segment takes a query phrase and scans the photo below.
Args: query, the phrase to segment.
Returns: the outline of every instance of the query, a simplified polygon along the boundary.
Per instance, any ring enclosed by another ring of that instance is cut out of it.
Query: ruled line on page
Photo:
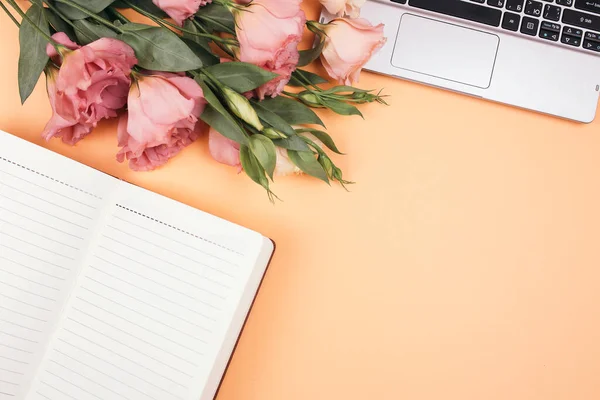
[[[163,296],[161,296],[146,289],[138,286],[128,281],[123,280],[115,276],[93,266],[90,266],[90,268],[108,276],[116,280],[120,281],[129,285],[139,290],[143,291],[160,299],[166,301],[191,312],[195,314],[203,317],[211,321],[216,321],[215,319],[209,316],[204,314],[197,310],[192,309],[186,306],[173,301]]]
[[[230,261],[217,256],[190,245],[177,240],[169,236],[160,233],[146,227],[133,222],[123,218],[117,215],[113,215],[113,218],[134,226],[144,230],[145,232],[149,232],[154,234],[162,238],[167,239],[173,242],[196,251],[208,256],[212,257],[218,260],[222,261],[235,267],[239,267],[239,265]]]
[[[187,386],[173,380],[145,366],[126,357],[121,354],[114,351],[91,340],[68,329],[64,328],[64,332],[65,331],[70,333],[80,338],[85,340],[90,343],[101,348],[106,351],[110,353],[120,357],[134,364],[139,367],[149,371],[150,372],[181,387],[185,390],[188,390]],[[66,343],[63,339],[58,339]],[[137,354],[142,354],[135,350]]]
[[[113,266],[127,272],[140,278],[147,281],[151,282],[164,288],[168,289],[177,294],[181,295],[199,303],[201,303],[213,309],[220,310],[219,308],[214,305],[202,300],[181,292],[163,283],[158,282],[143,275],[130,270],[114,263],[98,256],[96,256],[97,259]],[[97,247],[103,248],[101,245]]]
[[[57,179],[44,174],[25,166],[0,156],[0,159],[11,164],[38,175],[46,178],[57,183],[59,183],[70,188],[98,199],[102,201],[102,197],[96,195],[83,190],[83,189],[76,187],[64,182]]]
[[[0,231],[0,234],[2,234],[16,240],[26,244],[33,247],[44,251],[51,254],[67,259],[73,261],[75,260],[75,258],[64,255],[64,254],[53,251],[39,245],[40,244],[35,244],[18,237],[7,233],[4,231]],[[68,268],[62,267],[63,268],[67,270],[68,270]]]
[[[92,331],[121,345],[132,350],[169,368],[189,378],[192,378],[192,376],[185,372],[162,361],[157,359],[154,357],[144,353],[140,350],[132,347],[106,334],[79,321],[70,317],[66,318]],[[139,340],[139,339],[132,335],[129,335],[133,338]],[[121,332],[126,333],[126,332],[121,330]],[[143,343],[150,344],[145,342]],[[192,364],[193,366],[197,365]]]
[[[79,400],[78,399],[67,393],[58,389],[55,387],[44,381],[40,381],[40,383],[47,386],[55,391],[56,391],[66,396],[75,400]]]
[[[0,309],[3,309],[22,316],[39,321],[45,323],[49,322],[48,321],[22,313],[0,305]]]
[[[40,342],[33,340],[29,339],[19,336],[13,334],[0,330],[0,335],[4,334],[4,335],[19,339],[25,341],[35,344],[37,344]]]
[[[48,312],[52,312],[52,310],[35,305],[24,301],[7,295],[3,293],[0,293],[0,296],[7,298],[14,301],[28,306],[34,308],[44,311]]]
[[[49,213],[17,200],[3,194],[0,197],[7,199],[13,202],[21,205],[33,210],[50,217],[54,218],[58,220],[69,224],[85,230],[88,230],[88,228],[84,226],[68,220],[62,218]]]
[[[57,291],[60,291],[60,289],[55,287],[50,286],[24,277],[22,276],[0,268],[0,272],[2,272],[15,277],[26,281],[40,286],[49,289]],[[13,263],[16,265],[20,265],[18,266],[26,267],[23,265],[18,263]],[[1,258],[12,262],[12,260],[7,259],[3,257],[0,257]],[[38,272],[40,271],[35,271]]]
[[[130,385],[125,382],[120,380],[115,377],[104,372],[81,361],[76,359],[61,351],[54,348],[54,352],[55,352],[63,356],[68,358],[73,361],[99,373],[113,380],[121,385],[125,386],[141,394],[154,400],[159,400],[152,396],[142,391],[135,387]],[[122,370],[122,371],[127,373],[127,371]],[[149,383],[151,382],[146,382]]]
[[[116,204],[116,206],[129,212],[165,226],[201,240],[212,245],[229,251],[230,252],[237,254],[244,257],[244,254],[232,249],[217,243],[211,241],[205,238],[200,236],[183,230],[173,225],[169,224],[157,219],[134,210],[124,206],[120,204]]]
[[[154,383],[138,376],[129,371],[126,370],[100,357],[71,343],[59,338],[59,342],[60,341],[76,350],[93,357],[93,358],[111,366],[111,367],[119,370],[157,389],[178,399],[183,400],[183,398],[175,395],[169,391],[163,388],[158,386]],[[149,371],[158,376],[167,380],[169,379],[151,370],[146,368]],[[70,358],[73,358],[60,351],[55,349],[53,350]],[[87,365],[79,360],[75,360],[78,362],[89,367],[89,368],[94,369],[93,367]],[[121,357],[136,365],[141,366],[130,360],[124,357]],[[102,372],[98,370],[98,372]]]
[[[0,218],[0,222],[3,222],[11,226],[37,236],[49,241],[59,244],[63,246],[68,247],[74,250],[79,251],[79,249],[78,248],[60,241],[41,234],[37,232],[27,229],[19,225],[10,222]]]
[[[65,231],[59,229],[50,225],[43,223],[38,220],[28,217],[9,209],[5,208],[0,205],[0,209],[7,211],[21,218],[23,218],[36,223],[42,226],[52,229],[57,232],[67,235],[79,240],[83,240],[85,239],[81,237]]]
[[[11,382],[0,379],[0,383],[3,383],[11,385],[18,386],[18,384]]]
[[[179,346],[183,348],[200,356],[203,356],[204,354],[199,352],[196,350],[189,347],[185,346],[180,343],[166,337],[165,336],[155,332],[146,327],[139,325],[124,317],[109,311],[100,306],[99,306],[80,297],[75,297],[87,304],[88,304],[105,312],[106,313],[142,329],[146,332],[153,334],[163,339]],[[163,326],[174,329],[168,325],[161,323]],[[207,342],[201,339],[193,338],[200,341],[205,343]],[[158,348],[161,350],[166,352],[168,351]],[[156,321],[155,318],[151,320]]]
[[[15,395],[10,393],[2,392],[0,392],[0,395],[4,395],[14,397]]]
[[[15,371],[13,370],[6,369],[4,368],[0,368],[0,371],[3,371],[17,375],[24,375],[24,373]]]
[[[29,363],[25,361],[19,360],[18,360],[4,356],[0,356],[1,359],[9,360],[9,361],[21,364],[28,365]]]
[[[234,277],[233,275],[229,273],[216,268],[206,264],[198,263],[199,264],[228,276],[232,278]],[[130,245],[127,245],[128,250],[133,250],[139,253],[147,255],[147,252],[144,251],[136,248]],[[154,258],[165,263],[173,266],[177,268],[182,268],[175,264],[170,262],[159,258],[154,256],[152,257]],[[105,235],[101,235],[104,237],[116,243],[121,244],[123,244],[122,243],[115,239]]]
[[[111,286],[97,280],[89,276],[86,277],[86,278],[96,283],[131,299],[139,302],[148,307],[153,308],[173,317],[198,328],[204,330],[208,332],[212,332],[205,327],[197,324],[171,312],[150,303],[144,301],[121,291]],[[121,281],[125,283],[127,282]]]
[[[123,399],[129,400],[129,398],[99,383],[88,377],[61,364],[54,360],[49,361],[68,371],[85,379],[93,384],[98,386],[115,394],[120,397],[125,398]],[[81,388],[80,387],[67,380],[63,378],[60,379],[62,379],[70,384],[79,388]],[[52,374],[49,370],[47,372]],[[101,397],[95,396],[99,398]],[[86,392],[88,391],[83,390]]]
[[[0,346],[2,346],[6,348],[8,348],[15,351],[21,352],[27,354],[33,354],[33,352],[23,349],[8,345],[1,343],[0,342]]]
[[[38,330],[33,328],[18,324],[8,320],[2,319],[0,319],[0,322],[3,322],[17,327],[26,329],[38,333],[44,333],[40,330]]]
[[[92,220],[92,217],[78,212],[66,207],[57,204],[46,199],[40,197],[28,192],[12,186],[4,182],[0,182],[0,185],[3,185],[11,189],[41,201],[52,206],[87,219]]]
[[[33,186],[40,188],[49,192],[57,195],[69,200],[80,204],[87,207],[94,209],[97,209],[93,206],[75,199],[71,197],[55,191],[48,188],[44,186],[37,184],[17,175],[4,171],[0,169],[0,172],[27,183]]]
[[[171,278],[189,286],[195,289],[200,290],[219,298],[225,299],[225,297],[212,292],[206,289],[199,286],[193,284],[173,275],[167,273],[159,269],[150,266],[120,253],[108,248],[104,246],[98,246],[98,247],[108,251],[113,254],[127,260],[135,263],[149,269],[153,270],[161,274]],[[160,261],[160,259],[152,255],[152,258],[156,259]],[[181,267],[177,267],[180,269],[187,270]],[[103,261],[109,262],[107,261],[103,259]],[[198,276],[202,278],[199,274]]]
[[[125,334],[138,341],[154,348],[170,356],[178,359],[189,364],[194,367],[198,367],[198,365],[193,362],[174,354],[170,351],[164,349],[157,345],[146,340],[142,339],[128,331],[119,328],[105,321],[90,314],[75,307],[72,307],[72,309],[86,316],[103,324],[108,326],[108,328]],[[80,324],[106,337],[113,339],[105,333],[97,330],[86,325],[77,320],[71,318],[71,320]],[[176,371],[187,375],[188,374],[181,370],[164,363],[164,365],[168,366],[172,369]],[[132,325],[137,326],[136,324],[132,323]],[[201,352],[199,355],[203,355]],[[128,347],[127,345],[123,344],[124,345]],[[118,340],[112,339],[116,341]]]
[[[0,244],[0,246],[8,249],[17,253],[24,255],[28,257],[47,264],[64,270],[69,271],[69,269],[65,267],[61,266],[31,255],[18,250],[12,247],[4,245],[5,244]]]
[[[109,224],[108,227],[114,230],[123,234],[127,235],[128,238],[133,238],[139,240],[140,242],[145,243],[160,249],[176,255],[189,261],[207,268],[222,272],[221,270],[214,267],[208,264],[195,260],[173,250],[157,244],[153,242],[141,238],[131,233],[115,227]],[[177,265],[177,268],[199,277],[203,279],[216,283],[226,289],[230,289],[230,287],[224,284],[215,281],[210,279],[204,275],[192,270],[185,268],[180,265]],[[225,275],[233,278],[233,275],[225,273]],[[140,262],[132,259],[129,260],[141,264]]]
[[[81,289],[89,292],[103,299],[137,314],[164,326],[177,332],[204,343],[208,343],[202,339],[192,335],[184,331],[178,329],[159,320],[149,316],[139,311],[126,306],[116,301],[104,296],[97,293],[81,285]],[[100,307],[90,302],[88,303],[96,307]],[[119,318],[124,319],[124,317],[113,314]],[[105,312],[112,314],[112,313],[108,311],[103,309]],[[82,300],[87,302],[86,300],[79,298]],[[147,328],[141,327],[145,329]]]
[[[2,284],[6,286],[8,286],[21,291],[28,294],[42,298],[48,300],[52,301],[56,301],[57,300],[46,296],[45,296],[32,292],[29,291],[13,285],[2,281],[0,281],[0,284]]]

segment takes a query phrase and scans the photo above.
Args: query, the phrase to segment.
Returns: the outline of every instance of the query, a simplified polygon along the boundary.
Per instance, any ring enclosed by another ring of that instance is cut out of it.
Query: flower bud
[[[313,93],[308,91],[303,92],[299,94],[299,99],[305,104],[311,107],[319,108],[323,108],[324,106],[320,103],[319,98],[316,94]]]
[[[228,106],[235,115],[259,131],[262,131],[264,128],[255,110],[247,98],[228,87],[222,87],[223,93]]]
[[[331,160],[326,156],[319,156],[318,160],[321,165],[326,172],[329,177],[334,177],[334,168],[335,168]]]
[[[262,131],[263,135],[273,140],[287,138],[287,136],[283,133],[271,127],[267,127]]]

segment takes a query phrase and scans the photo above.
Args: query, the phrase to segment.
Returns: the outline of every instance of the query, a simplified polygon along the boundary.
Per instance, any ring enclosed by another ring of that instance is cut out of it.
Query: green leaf
[[[74,26],[76,27],[75,34],[77,38],[78,43],[82,45],[86,45],[103,37],[115,38],[117,37],[117,33],[111,29],[103,25],[99,24],[92,20],[82,19],[73,21]]]
[[[361,112],[354,106],[343,102],[338,100],[326,98],[321,98],[324,105],[333,111],[338,114],[347,116],[352,115],[358,115],[364,118]]]
[[[247,146],[241,146],[240,151],[240,159],[242,167],[247,175],[255,182],[262,186],[267,192],[270,199],[272,203],[277,196],[270,190],[269,185],[269,181],[265,176],[265,172],[258,160]]]
[[[240,93],[244,93],[252,90],[279,76],[252,64],[241,62],[226,62],[206,68],[206,71],[216,78],[222,83]]]
[[[336,145],[334,141],[329,134],[323,131],[310,128],[300,128],[295,131],[300,134],[303,133],[310,133],[323,143],[324,145],[335,153],[343,155],[339,150]]]
[[[366,90],[349,86],[342,85],[338,86],[335,86],[323,92],[323,94],[333,94],[345,92],[354,93],[367,93],[372,91],[370,90]]]
[[[276,114],[288,123],[292,125],[297,124],[316,124],[324,126],[324,124],[317,114],[304,104],[296,100],[281,96],[277,96],[279,97],[266,99],[260,102],[260,105],[264,108]]]
[[[263,135],[255,134],[250,137],[250,143],[249,145],[250,149],[266,172],[271,179],[273,179],[273,175],[276,165],[277,154],[276,153],[276,147],[270,139]]]
[[[317,74],[307,71],[297,69],[293,72],[289,83],[288,84],[289,86],[300,87],[304,84],[308,84],[317,85],[329,82]]]
[[[316,178],[320,179],[329,184],[329,180],[326,172],[316,158],[312,151],[296,151],[288,150],[288,155],[291,161],[297,166],[304,172]]]
[[[127,23],[120,28],[125,31],[117,37],[131,46],[135,51],[138,61],[139,66],[146,69],[173,72],[188,71],[197,69],[202,67],[202,62],[176,34],[167,29],[132,23]]]
[[[311,49],[305,50],[300,51],[300,57],[298,67],[302,67],[307,65],[311,63],[317,59],[322,53],[325,42],[320,36],[320,41],[316,46]]]
[[[213,107],[209,105],[205,109],[201,117],[202,120],[224,136],[240,144],[248,144],[248,138],[242,129],[235,121],[233,117],[222,114]]]
[[[303,139],[297,135],[296,135],[283,139],[277,139],[272,141],[276,146],[295,151],[308,151],[309,147]]]
[[[21,102],[24,103],[31,94],[37,83],[41,74],[48,63],[49,58],[46,52],[46,47],[49,41],[26,20],[23,20],[19,31],[20,49],[20,54],[18,66],[18,79]],[[36,4],[32,4],[26,14],[42,31],[49,35],[49,26],[44,13],[43,8]]]
[[[215,31],[224,31],[222,25],[231,31],[235,31],[235,24],[233,15],[227,8],[217,3],[212,3],[200,8],[197,14],[197,17],[204,21],[206,26]]]
[[[46,19],[50,24],[56,32],[62,32],[66,34],[71,40],[76,41],[76,37],[72,27],[68,24],[59,16],[55,12],[48,8],[44,8],[45,15]]]
[[[183,27],[187,32],[183,31],[182,34],[183,38],[187,39],[196,43],[208,50],[211,51],[209,44],[209,39],[205,37],[196,35],[188,32],[201,33],[195,23],[191,19],[187,19],[184,23]]]
[[[83,7],[91,12],[96,14],[99,13],[112,4],[116,0],[71,0],[72,2],[77,4]],[[66,15],[69,19],[74,20],[87,18],[89,15],[75,8],[63,3],[59,0],[56,0],[56,7]]]
[[[196,42],[186,38],[182,38],[183,41],[190,49],[201,61],[203,65],[208,66],[219,64],[220,61],[218,57],[213,54],[212,51],[208,50]]]
[[[195,79],[197,83],[201,86],[204,96],[208,103],[220,113],[226,116],[230,114],[217,97],[212,90],[198,75]]]

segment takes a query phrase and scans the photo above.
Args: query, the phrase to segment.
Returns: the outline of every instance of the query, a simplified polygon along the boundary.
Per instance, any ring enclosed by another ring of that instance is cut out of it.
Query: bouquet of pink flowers
[[[26,12],[13,0],[0,0],[0,6],[20,28],[19,88],[22,102],[28,98],[42,73],[46,74],[48,94],[54,114],[42,133],[45,139],[58,138],[72,146],[83,139],[104,119],[119,117],[117,161],[127,161],[133,170],[147,171],[159,167],[199,138],[205,127],[209,126],[209,149],[215,160],[236,167],[266,189],[272,200],[271,182],[276,175],[303,172],[327,182],[348,183],[324,149],[340,152],[313,108],[328,109],[341,115],[361,115],[356,105],[371,102],[385,103],[380,94],[350,86],[358,80],[361,69],[385,41],[382,28],[357,17],[364,0],[320,0],[327,10],[338,17],[326,24],[307,20],[298,0],[32,0]],[[319,58],[330,77],[339,82],[341,86],[330,86],[324,77],[301,69]],[[317,36],[313,48],[305,50],[298,49],[305,27]],[[130,22],[132,12],[143,15],[148,24]]]

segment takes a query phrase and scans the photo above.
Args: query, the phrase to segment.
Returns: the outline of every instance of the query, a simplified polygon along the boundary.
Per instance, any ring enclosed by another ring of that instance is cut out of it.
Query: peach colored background
[[[205,141],[198,142],[160,171],[136,174],[116,162],[115,122],[107,123],[74,149],[55,141],[45,144],[38,137],[50,113],[42,82],[25,106],[19,104],[17,84],[18,31],[5,16],[0,16],[0,128],[101,170],[264,233],[277,241],[279,247],[218,399],[223,400],[398,399],[515,400],[599,400],[600,396],[600,118],[593,124],[581,125],[419,85],[365,73],[360,84],[365,88],[385,88],[391,107],[372,105],[364,107],[365,121],[357,117],[341,118],[321,113],[343,151],[349,155],[337,158],[350,179],[358,182],[349,193],[308,178],[280,179],[273,189],[285,201],[271,206],[263,190],[233,170],[209,160]],[[306,9],[313,18],[318,13],[317,0],[308,0]]]

